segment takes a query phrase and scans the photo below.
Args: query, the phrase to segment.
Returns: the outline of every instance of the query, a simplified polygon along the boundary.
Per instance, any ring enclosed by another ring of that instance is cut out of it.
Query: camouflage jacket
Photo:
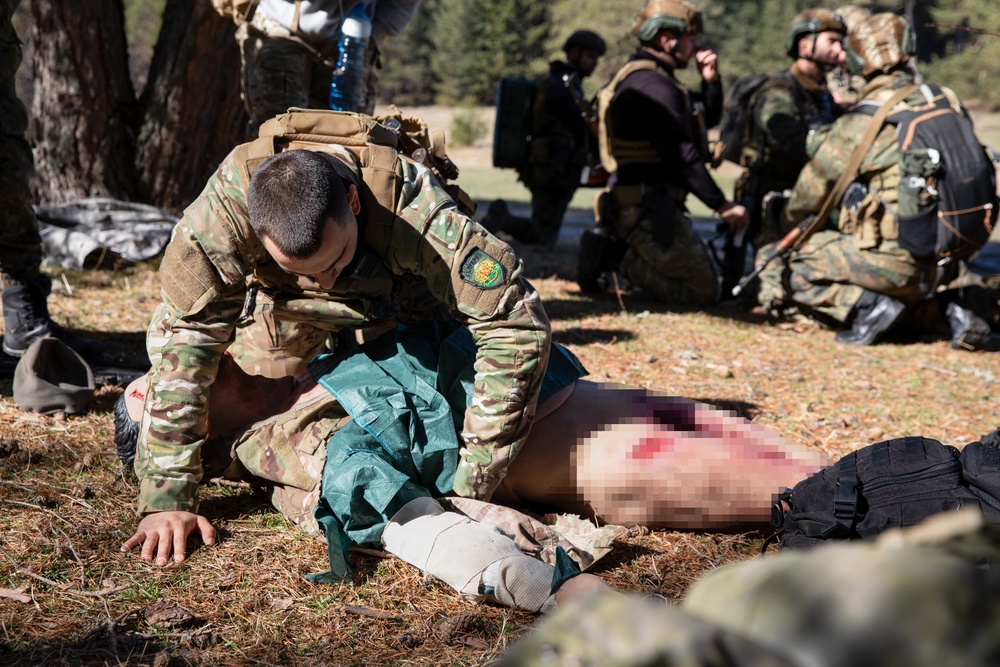
[[[869,193],[857,207],[840,212],[836,226],[843,234],[854,234],[861,249],[878,248],[884,241],[894,241],[899,236],[895,215],[898,199],[897,191],[900,179],[899,154],[895,127],[887,123],[879,132],[863,159],[856,180],[868,187]],[[842,173],[873,119],[869,115],[851,111],[817,134],[820,144],[815,154],[802,170],[784,213],[784,231],[788,231],[811,214],[818,212]],[[907,72],[896,72],[888,75],[878,75],[867,82],[859,102],[888,100],[900,88],[913,83],[913,76]],[[926,102],[919,92],[903,102],[914,105]],[[943,87],[946,95],[958,104],[953,92]]]
[[[342,276],[329,292],[279,269],[250,230],[242,172],[231,153],[177,225],[161,265],[162,301],[155,312],[146,339],[153,375],[145,406],[148,421],[139,442],[136,471],[140,481],[139,512],[174,510],[197,511],[197,486],[202,474],[201,449],[207,433],[207,400],[220,358],[230,344],[251,283],[270,290],[301,320],[334,330],[359,328],[372,322],[371,304],[392,299],[400,284],[420,282],[471,332],[478,349],[473,397],[465,416],[455,491],[466,496],[488,499],[526,437],[549,354],[550,326],[536,291],[523,276],[523,266],[510,249],[458,210],[428,169],[401,156],[394,161],[402,185],[384,248],[359,247],[377,259],[382,272],[369,280]],[[341,147],[326,144],[320,148],[341,158],[358,173],[353,156]]]
[[[809,159],[807,148],[807,138],[822,126],[833,122],[840,114],[840,109],[835,103],[824,85],[817,84],[801,74],[793,63],[789,71],[775,77],[775,82],[766,84],[757,94],[753,102],[753,137],[760,147],[762,158],[760,164],[762,176],[768,183],[766,190],[782,190],[793,186],[798,174]]]

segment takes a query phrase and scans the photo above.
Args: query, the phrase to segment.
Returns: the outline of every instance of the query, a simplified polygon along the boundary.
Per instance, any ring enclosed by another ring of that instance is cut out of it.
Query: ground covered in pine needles
[[[158,568],[117,550],[135,524],[136,486],[114,454],[112,407],[122,388],[105,384],[86,415],[49,417],[19,411],[13,402],[10,379],[0,382],[0,664],[9,665],[486,665],[538,620],[532,614],[464,603],[449,589],[396,559],[354,554],[354,585],[313,584],[302,576],[325,569],[326,545],[300,534],[247,487],[209,483],[203,490],[203,511],[217,519],[221,540],[211,549],[196,543],[187,563]],[[572,281],[573,249],[560,247],[551,252],[523,250],[532,281],[542,292],[557,340],[576,352],[595,379],[642,385],[727,406],[791,439],[836,456],[880,439],[918,434],[961,446],[1000,424],[1000,355],[950,350],[947,341],[923,341],[858,348],[835,344],[832,333],[810,325],[774,324],[746,307],[720,307],[704,312],[674,310],[633,293],[582,295]],[[158,293],[155,266],[146,264],[117,271],[53,272],[58,279],[49,304],[56,320],[74,329],[98,332],[118,365],[143,363],[143,333]],[[632,530],[594,571],[615,587],[678,601],[692,581],[716,566],[754,557],[761,544],[761,535],[722,535]]]

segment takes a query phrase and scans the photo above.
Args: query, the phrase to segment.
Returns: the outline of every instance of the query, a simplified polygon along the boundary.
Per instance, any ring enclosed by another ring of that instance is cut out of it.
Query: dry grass
[[[123,474],[113,450],[111,408],[121,389],[109,385],[100,390],[89,414],[66,418],[40,416],[19,411],[12,402],[10,380],[0,382],[0,588],[24,590],[27,603],[0,596],[0,663],[7,665],[189,665],[480,665],[489,663],[536,620],[531,614],[469,604],[399,561],[355,555],[356,584],[339,586],[311,584],[302,575],[325,569],[325,545],[299,534],[250,490],[229,486],[205,487],[204,511],[218,518],[221,540],[215,548],[196,548],[188,563],[159,568],[117,551],[134,524],[135,484]],[[809,326],[774,326],[745,310],[720,308],[705,312],[681,312],[629,295],[582,296],[571,281],[572,249],[560,247],[554,253],[523,252],[533,280],[545,297],[557,340],[574,350],[596,378],[642,385],[725,404],[799,442],[835,455],[886,437],[920,433],[953,444],[968,442],[998,425],[1000,415],[994,399],[1000,377],[1000,356],[952,351],[945,341],[857,349],[834,344],[831,333]],[[597,573],[617,587],[678,600],[690,582],[717,565],[753,557],[760,537],[656,532],[625,537],[614,553],[598,564]],[[157,288],[152,266],[140,266],[116,273],[66,274],[49,301],[55,318],[73,327],[99,332],[120,364],[142,359],[143,334]],[[185,607],[195,618],[181,627],[149,625],[150,604],[164,600]]]

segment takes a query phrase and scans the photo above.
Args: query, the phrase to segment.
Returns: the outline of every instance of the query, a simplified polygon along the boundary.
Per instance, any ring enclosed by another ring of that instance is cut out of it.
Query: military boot
[[[865,290],[853,307],[847,321],[851,328],[837,333],[835,337],[836,342],[860,345],[872,345],[899,320],[905,309],[905,303],[881,293]]]
[[[581,236],[577,267],[577,282],[582,292],[601,292],[607,287],[601,283],[601,278],[605,268],[602,261],[605,247],[609,244],[609,237],[600,229],[585,230]]]
[[[81,337],[71,333],[51,320],[47,306],[47,297],[51,290],[51,280],[43,274],[24,279],[15,279],[8,276],[4,277],[5,288],[2,293],[4,328],[2,348],[5,353],[14,357],[21,357],[32,343],[43,338],[54,337],[59,339],[84,357],[101,354],[104,345],[95,339]]]
[[[997,344],[992,335],[991,327],[983,318],[978,316],[972,309],[966,308],[953,301],[946,306],[946,314],[951,333],[951,345],[952,349],[981,350],[997,350]]]

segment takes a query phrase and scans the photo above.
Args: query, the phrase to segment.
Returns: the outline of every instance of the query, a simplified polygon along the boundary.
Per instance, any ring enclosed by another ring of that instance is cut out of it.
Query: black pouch
[[[647,188],[643,195],[642,205],[650,217],[652,224],[652,236],[655,241],[665,246],[671,245],[674,237],[674,227],[676,223],[677,209],[675,202],[668,195],[664,188]]]

